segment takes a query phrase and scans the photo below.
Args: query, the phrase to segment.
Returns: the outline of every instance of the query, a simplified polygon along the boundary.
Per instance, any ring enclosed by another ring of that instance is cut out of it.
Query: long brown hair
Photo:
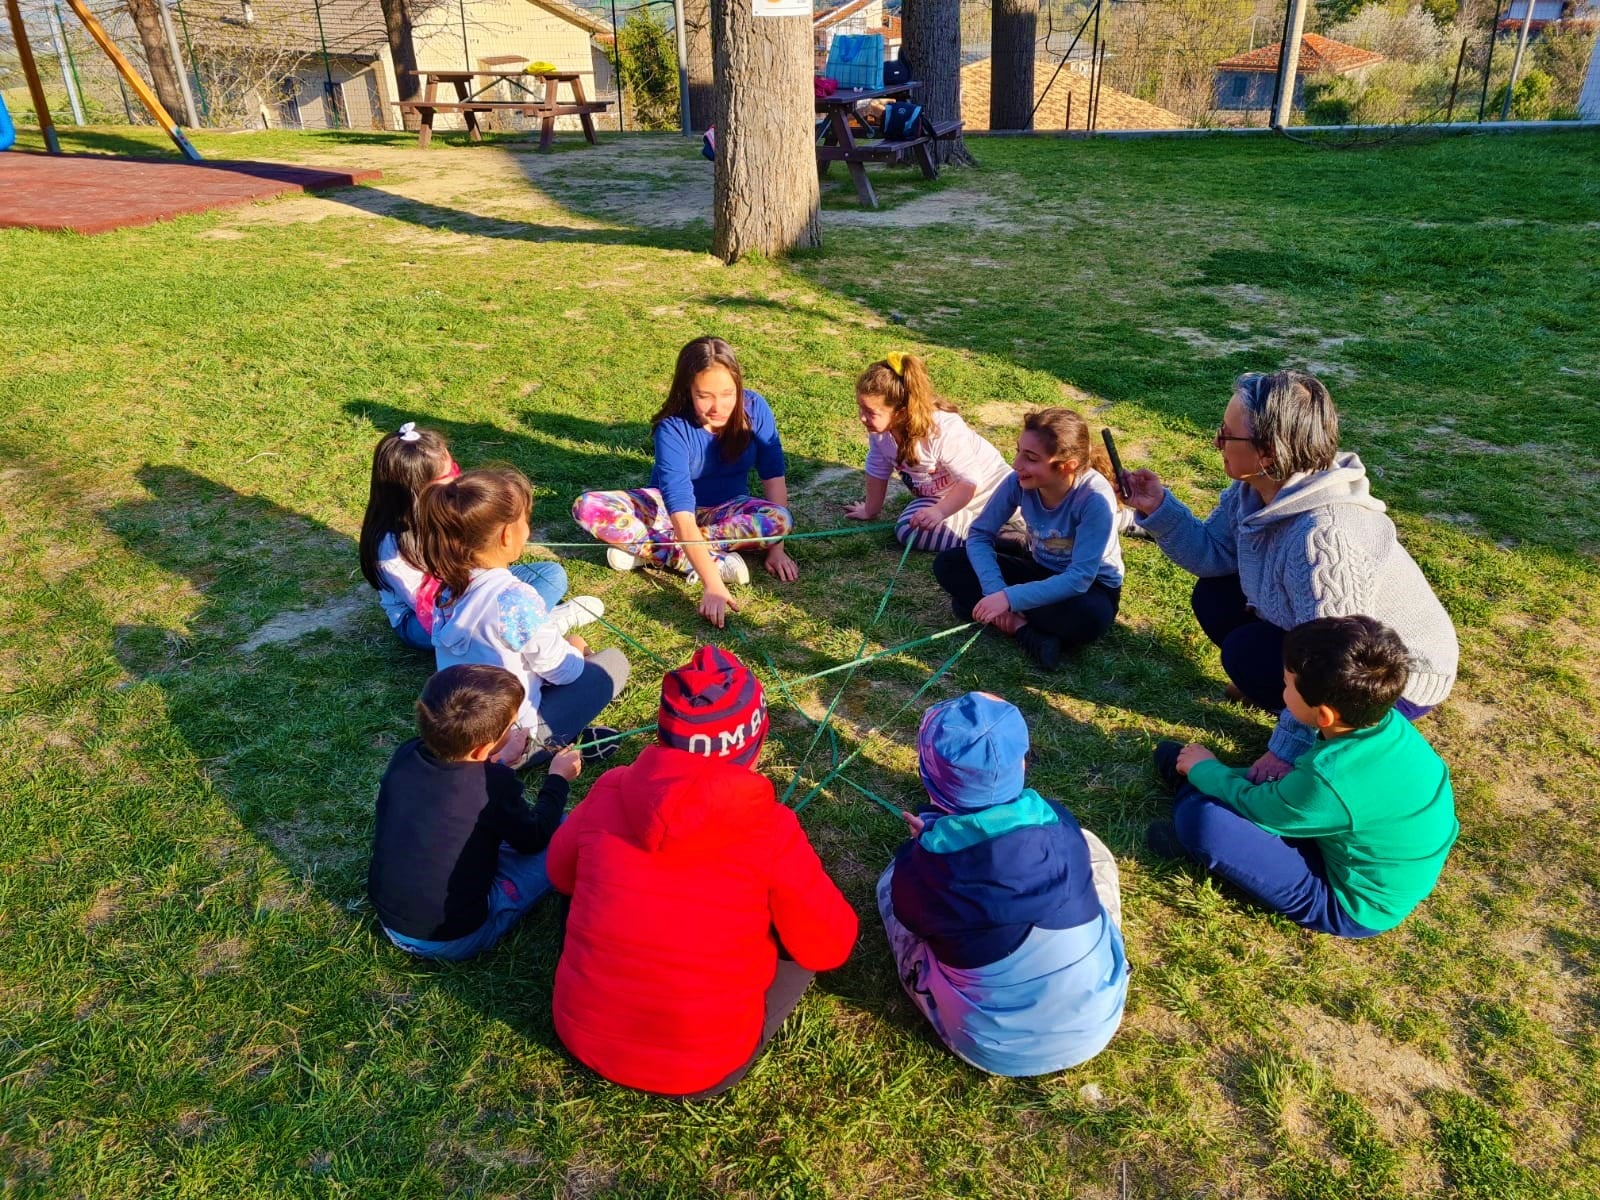
[[[358,541],[359,562],[362,575],[374,589],[383,589],[377,570],[380,545],[386,535],[394,535],[400,555],[414,566],[421,566],[415,535],[415,502],[417,495],[451,468],[452,457],[444,437],[432,431],[416,429],[409,421],[400,431],[387,434],[374,449],[369,488],[369,498]]]
[[[481,553],[491,547],[505,525],[532,514],[532,488],[525,476],[512,467],[491,467],[472,470],[456,478],[431,485],[419,495],[417,507],[417,535],[424,570],[437,577],[456,599],[467,589]]]
[[[735,407],[723,428],[715,437],[723,460],[730,463],[744,453],[753,436],[745,409],[742,371],[732,348],[725,340],[712,336],[704,336],[687,343],[679,353],[666,401],[652,419],[652,431],[669,418],[680,417],[695,425],[701,424],[693,405],[692,385],[698,375],[713,367],[723,367],[732,377],[735,390]]]
[[[922,359],[914,355],[896,352],[864,369],[856,383],[857,396],[880,396],[891,412],[890,429],[897,447],[897,463],[910,464],[921,445],[935,430],[935,411],[956,412],[955,407],[936,394]]]
[[[1102,445],[1090,437],[1088,424],[1080,414],[1068,408],[1058,407],[1031,411],[1023,419],[1023,431],[1035,434],[1043,443],[1052,463],[1076,460],[1080,472],[1073,477],[1074,486],[1085,467],[1098,471],[1111,485],[1116,507],[1121,507],[1121,502],[1109,457]]]

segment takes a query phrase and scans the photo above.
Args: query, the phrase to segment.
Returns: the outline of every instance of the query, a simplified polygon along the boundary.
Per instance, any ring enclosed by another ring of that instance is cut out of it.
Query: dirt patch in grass
[[[1014,229],[1017,221],[1017,212],[992,196],[981,192],[953,188],[919,196],[889,209],[872,210],[864,209],[829,210],[823,213],[823,226],[842,226],[908,229],[939,225],[959,225],[968,230],[986,231]]]
[[[122,883],[115,883],[99,889],[83,916],[82,922],[85,933],[93,933],[111,923],[121,911],[123,894],[126,885]]]
[[[1365,1023],[1346,1023],[1310,1006],[1293,1006],[1285,1011],[1291,1027],[1299,1032],[1303,1052],[1325,1070],[1341,1089],[1360,1098],[1388,1137],[1425,1137],[1431,1119],[1420,1097],[1431,1089],[1469,1091],[1467,1080],[1458,1068],[1432,1060],[1413,1047],[1391,1041]]]
[[[318,630],[338,632],[345,630],[353,623],[370,602],[365,586],[359,589],[315,608],[282,613],[269,621],[238,646],[239,653],[249,653],[268,645],[292,641]]]

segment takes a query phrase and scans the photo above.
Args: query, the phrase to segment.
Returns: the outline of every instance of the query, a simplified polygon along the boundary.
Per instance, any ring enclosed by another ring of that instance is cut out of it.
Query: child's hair
[[[418,429],[409,421],[397,432],[388,434],[378,443],[373,455],[368,501],[359,538],[359,558],[362,575],[375,590],[382,587],[377,569],[380,545],[386,535],[394,535],[401,556],[416,567],[422,564],[415,536],[415,498],[432,482],[447,473],[453,460],[444,438],[435,432]]]
[[[652,420],[652,430],[664,421],[674,417],[682,417],[694,424],[698,422],[693,403],[692,386],[696,376],[711,368],[720,366],[731,374],[735,391],[735,405],[732,413],[716,438],[723,460],[731,462],[743,453],[751,441],[752,433],[744,404],[744,388],[742,372],[731,346],[721,338],[706,335],[689,342],[679,353],[667,399]]]
[[[933,433],[935,427],[934,412],[939,411],[955,412],[954,406],[936,394],[923,362],[919,357],[906,353],[894,352],[863,370],[856,383],[856,394],[881,397],[891,411],[890,430],[897,446],[897,462],[910,462],[918,446]]]
[[[1308,705],[1325,705],[1335,710],[1343,723],[1359,730],[1377,723],[1398,701],[1408,680],[1410,656],[1397,632],[1367,615],[1318,618],[1295,627],[1285,635],[1283,646],[1284,666],[1295,678],[1296,689]]]
[[[414,707],[423,743],[438,759],[458,762],[479,747],[497,742],[511,725],[525,697],[524,685],[512,672],[494,665],[471,664],[448,667],[430,677]]]
[[[1096,470],[1112,484],[1113,497],[1118,497],[1116,482],[1108,454],[1100,443],[1090,437],[1088,422],[1075,411],[1062,407],[1030,411],[1023,418],[1023,431],[1035,434],[1043,443],[1052,463],[1076,460],[1080,474],[1086,467]],[[1120,507],[1120,497],[1115,502]]]
[[[417,501],[417,541],[424,570],[438,579],[457,599],[466,589],[481,552],[488,547],[503,527],[532,513],[532,490],[528,479],[512,467],[487,467],[473,470],[425,489]]]

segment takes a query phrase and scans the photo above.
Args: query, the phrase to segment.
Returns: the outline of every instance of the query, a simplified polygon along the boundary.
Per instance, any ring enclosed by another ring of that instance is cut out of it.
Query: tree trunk
[[[960,0],[906,0],[903,9],[903,55],[910,63],[913,77],[923,84],[918,99],[932,121],[961,120],[960,85]],[[934,150],[936,162],[972,165],[975,161],[959,136],[937,141]]]
[[[714,118],[716,129],[713,253],[730,264],[751,251],[776,256],[794,248],[821,245],[815,134],[811,24],[805,17],[755,17],[751,0],[711,0],[715,79]]]
[[[127,0],[127,8],[134,21],[146,58],[151,84],[161,104],[176,121],[183,122],[186,110],[172,54],[166,42],[159,7],[157,0]]]
[[[1032,112],[1035,102],[1034,85],[1038,0],[993,0],[991,27],[992,58],[991,63],[990,128],[998,130],[1023,130],[1032,128]]]
[[[385,27],[385,35],[391,52],[399,94],[398,100],[409,101],[418,99],[421,89],[414,43],[412,20],[406,0],[379,0]],[[407,114],[409,120],[414,115]]]
[[[685,67],[687,76],[690,123],[692,131],[703,132],[712,127],[714,120],[714,72],[711,29],[711,16],[709,0],[683,0],[683,7],[687,53]]]

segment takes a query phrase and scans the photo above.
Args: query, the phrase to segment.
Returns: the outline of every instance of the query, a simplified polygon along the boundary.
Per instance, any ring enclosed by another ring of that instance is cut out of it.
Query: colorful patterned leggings
[[[915,529],[910,524],[910,518],[917,511],[939,504],[939,498],[916,496],[907,504],[896,520],[895,535],[902,547],[909,540],[914,541],[916,550],[937,552],[965,546],[968,532],[972,524],[982,513],[993,492],[987,492],[975,496],[966,507],[946,517],[933,530]]]
[[[577,524],[599,540],[671,570],[687,573],[692,565],[683,547],[668,544],[677,538],[660,491],[651,488],[629,490],[585,492],[575,500],[572,512]],[[751,544],[752,539],[782,537],[793,531],[793,521],[787,508],[747,496],[696,511],[696,521],[711,539],[724,540],[723,544],[709,547],[715,560],[720,562],[729,552]]]

